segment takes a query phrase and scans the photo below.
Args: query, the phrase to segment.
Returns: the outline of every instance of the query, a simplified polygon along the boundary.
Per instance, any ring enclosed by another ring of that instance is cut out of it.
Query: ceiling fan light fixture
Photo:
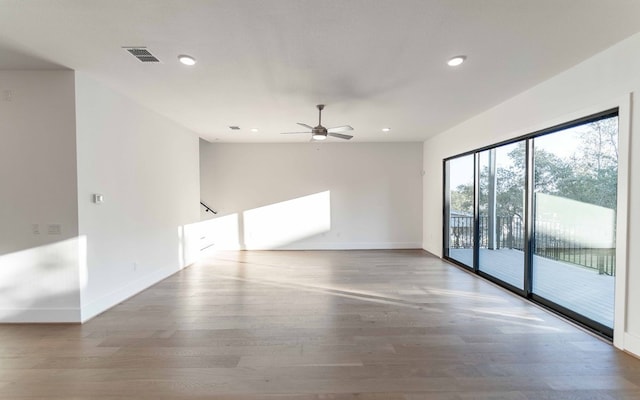
[[[448,60],[447,64],[452,67],[458,66],[465,62],[467,57],[464,55],[461,55],[453,57],[452,58]]]
[[[315,134],[312,136],[313,140],[321,141],[327,139],[327,136],[322,134]]]
[[[179,54],[178,59],[180,62],[181,63],[188,66],[192,66],[196,64],[196,59],[188,55],[180,55]]]

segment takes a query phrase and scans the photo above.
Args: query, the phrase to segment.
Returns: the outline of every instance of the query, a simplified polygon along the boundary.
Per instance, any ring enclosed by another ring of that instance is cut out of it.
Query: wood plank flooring
[[[640,361],[506,291],[418,250],[390,251],[319,251],[219,252],[121,304],[83,325],[0,325],[0,399],[285,399],[289,400],[356,399],[414,400],[423,399],[640,399]]]

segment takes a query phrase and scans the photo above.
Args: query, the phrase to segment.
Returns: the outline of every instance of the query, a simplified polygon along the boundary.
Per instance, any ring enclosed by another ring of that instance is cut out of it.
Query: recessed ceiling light
[[[251,128],[250,131],[255,133],[259,131],[257,128]]]
[[[188,66],[192,66],[196,64],[196,60],[192,57],[187,55],[180,55],[179,57],[178,55],[178,60],[183,64]]]
[[[458,66],[462,64],[466,59],[466,56],[462,55],[458,56],[456,56],[452,58],[447,62],[449,66]]]
[[[386,127],[381,129],[383,130],[382,131],[384,132],[388,132],[392,129],[387,127]]]

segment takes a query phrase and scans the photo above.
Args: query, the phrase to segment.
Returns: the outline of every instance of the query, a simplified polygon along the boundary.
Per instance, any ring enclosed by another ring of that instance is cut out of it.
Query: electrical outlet
[[[138,267],[138,263],[137,262],[133,262],[133,271],[136,272]]]
[[[47,227],[47,234],[50,235],[61,235],[61,225],[59,224],[49,224]]]

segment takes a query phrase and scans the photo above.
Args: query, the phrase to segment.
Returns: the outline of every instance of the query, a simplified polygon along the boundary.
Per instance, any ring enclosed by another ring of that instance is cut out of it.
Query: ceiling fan
[[[321,125],[321,113],[325,106],[326,105],[320,104],[316,106],[319,111],[319,119],[318,126],[314,127],[307,124],[301,123],[296,123],[299,125],[309,129],[311,131],[299,132],[284,132],[281,134],[312,134],[312,140],[320,141],[327,139],[328,136],[336,137],[342,139],[349,140],[354,137],[351,135],[342,134],[339,132],[344,132],[354,130],[351,126],[347,125],[339,126],[338,127],[326,128]]]

